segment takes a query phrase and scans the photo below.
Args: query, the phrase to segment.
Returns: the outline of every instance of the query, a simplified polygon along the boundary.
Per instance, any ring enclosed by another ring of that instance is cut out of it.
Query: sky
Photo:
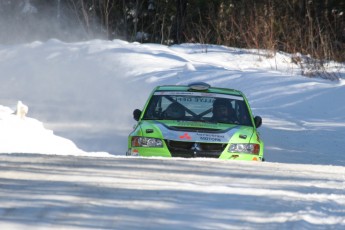
[[[340,80],[336,81],[302,76],[300,67],[291,61],[291,54],[199,44],[164,45],[131,43],[120,40],[107,41],[97,40],[69,43],[53,39],[43,42],[39,41],[14,45],[0,45],[0,170],[0,228],[5,229],[136,229],[253,229],[261,228],[278,229],[343,229],[345,225],[345,161],[343,146],[345,134],[345,104],[341,101],[345,96],[345,66],[334,62],[327,63],[326,69]],[[246,94],[254,114],[263,117],[263,124],[259,131],[265,143],[264,155],[267,162],[251,162],[223,161],[211,159],[174,159],[126,157],[127,137],[136,123],[132,116],[133,109],[142,109],[153,88],[158,85],[177,84],[186,84],[201,80],[213,86],[238,89]],[[14,114],[18,101],[22,101],[28,108],[27,116],[23,119]]]

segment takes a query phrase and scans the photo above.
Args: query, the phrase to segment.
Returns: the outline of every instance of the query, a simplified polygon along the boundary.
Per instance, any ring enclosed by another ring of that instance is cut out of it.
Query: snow
[[[0,229],[204,229],[343,229],[345,225],[345,162],[343,147],[345,132],[345,104],[341,101],[345,96],[345,66],[337,63],[329,63],[328,70],[334,71],[341,80],[335,81],[300,76],[301,69],[291,61],[292,55],[281,53],[272,54],[262,50],[249,50],[218,46],[191,44],[169,46],[133,43],[117,40],[110,41],[96,40],[73,43],[65,43],[55,39],[44,42],[35,42],[17,45],[0,45]],[[215,159],[178,159],[126,157],[127,137],[135,123],[131,113],[137,108],[141,109],[154,86],[165,84],[186,84],[195,81],[204,81],[214,86],[239,89],[247,95],[254,114],[263,117],[263,125],[259,129],[265,144],[265,162],[222,161]],[[22,101],[29,109],[25,118],[14,115],[18,101]]]

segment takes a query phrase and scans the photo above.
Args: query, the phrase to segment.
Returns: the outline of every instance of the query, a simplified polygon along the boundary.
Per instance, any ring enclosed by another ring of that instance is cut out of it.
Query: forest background
[[[300,53],[319,60],[322,62],[331,60],[341,62],[345,62],[345,0],[198,0],[8,0],[0,2],[0,44],[7,44],[21,43],[39,40],[45,40],[53,38],[68,42],[95,39],[120,39],[132,42],[153,43],[169,45],[173,44],[190,43],[213,44],[233,47],[263,49],[272,51],[272,55],[278,51],[293,53]],[[299,61],[297,56],[295,62]]]

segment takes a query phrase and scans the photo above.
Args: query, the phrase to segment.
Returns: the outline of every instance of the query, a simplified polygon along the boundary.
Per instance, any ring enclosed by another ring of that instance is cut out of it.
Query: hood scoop
[[[247,135],[241,134],[240,133],[239,138],[243,139],[247,139]]]
[[[152,129],[146,129],[145,132],[148,133],[153,133],[155,131]]]

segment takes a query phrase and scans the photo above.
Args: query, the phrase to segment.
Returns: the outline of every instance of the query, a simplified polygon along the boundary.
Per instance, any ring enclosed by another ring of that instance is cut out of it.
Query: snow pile
[[[0,138],[1,142],[0,149],[0,153],[20,153],[51,154],[62,155],[97,156],[111,156],[107,153],[103,153],[99,152],[97,153],[85,152],[78,148],[71,140],[55,135],[52,130],[44,128],[43,124],[37,120],[29,117],[19,117],[10,107],[0,106]]]

